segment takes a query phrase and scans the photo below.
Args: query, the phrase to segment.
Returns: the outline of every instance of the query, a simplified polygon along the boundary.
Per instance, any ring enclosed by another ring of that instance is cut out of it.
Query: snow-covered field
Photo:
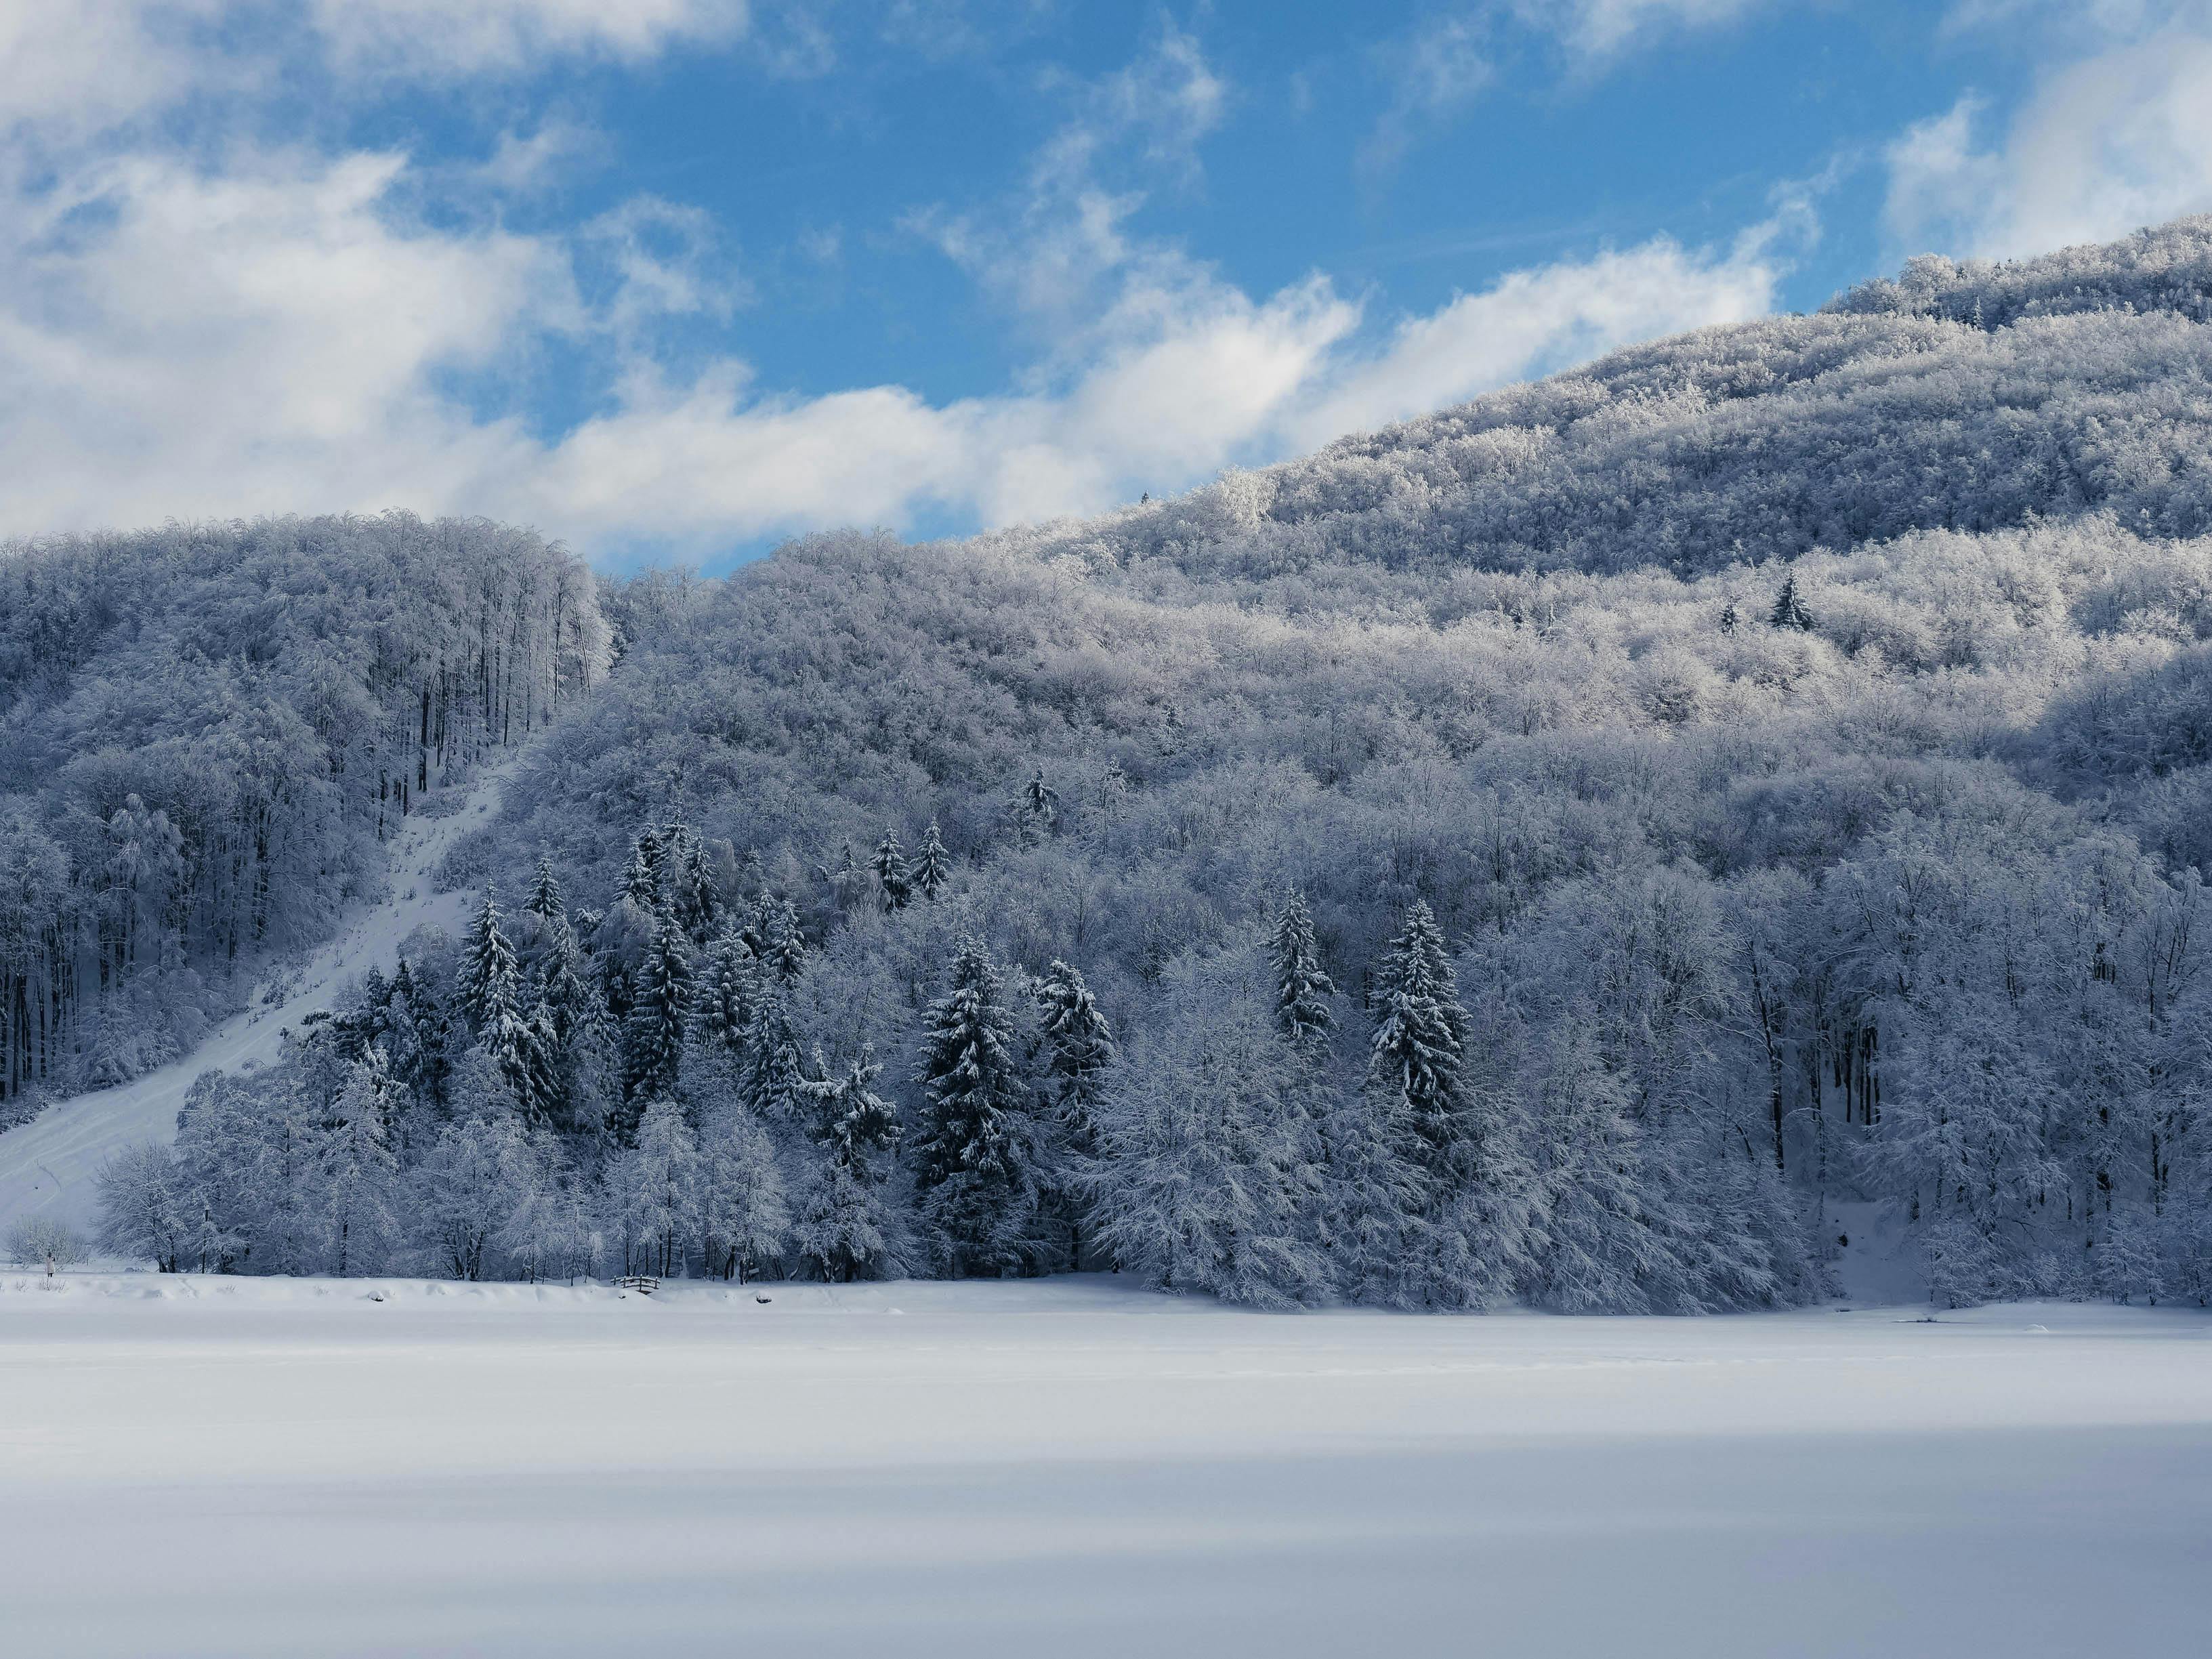
[[[0,1234],[20,1216],[56,1215],[90,1238],[99,1221],[97,1171],[116,1152],[135,1144],[173,1140],[176,1116],[193,1081],[207,1069],[237,1071],[270,1063],[279,1054],[281,1032],[311,1013],[329,1010],[341,988],[374,967],[389,972],[395,965],[401,944],[419,927],[434,924],[458,935],[474,895],[434,891],[433,876],[456,838],[483,820],[521,762],[520,750],[480,773],[453,811],[434,817],[425,811],[409,819],[391,845],[390,892],[382,902],[360,907],[331,941],[282,978],[286,993],[279,1004],[250,1006],[220,1026],[184,1059],[122,1085],[53,1103],[32,1123],[0,1133]]]
[[[0,1649],[21,1655],[432,1653],[1863,1655],[2198,1654],[2212,1621],[2212,1319],[2197,1313],[2036,1304],[1941,1317],[1901,1309],[1703,1320],[1265,1316],[1132,1292],[1110,1281],[744,1290],[682,1285],[651,1300],[608,1291],[314,1281],[0,1275]]]

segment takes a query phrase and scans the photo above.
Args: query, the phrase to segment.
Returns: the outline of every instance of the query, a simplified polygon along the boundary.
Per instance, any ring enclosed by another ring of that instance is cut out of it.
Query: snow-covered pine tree
[[[444,1110],[450,1069],[449,1024],[446,1011],[424,988],[408,959],[402,955],[392,980],[386,1014],[385,1045],[393,1080],[417,1106],[433,1114]]]
[[[635,836],[618,884],[620,895],[649,914],[659,910],[662,900],[663,851],[659,833],[648,827]]]
[[[787,986],[795,982],[804,964],[806,947],[795,905],[788,897],[763,898],[764,910],[760,925],[760,940],[756,954],[777,981]]]
[[[555,872],[549,854],[541,853],[535,866],[530,891],[525,904],[526,910],[542,918],[549,923],[566,921],[566,911],[564,894]]]
[[[1029,1091],[1014,1059],[1012,1022],[1003,1000],[1003,981],[982,942],[972,936],[963,939],[952,966],[951,988],[929,1009],[915,1079],[926,1099],[915,1146],[915,1188],[932,1255],[947,1276],[1000,1275],[1018,1270],[1032,1255],[1036,1193]]]
[[[871,866],[885,902],[893,910],[903,908],[912,898],[915,886],[895,829],[888,830],[875,848]]]
[[[757,996],[758,964],[740,934],[734,928],[722,933],[710,947],[703,969],[699,975],[694,1007],[693,1034],[696,1041],[732,1052],[741,1050]]]
[[[1103,1073],[1115,1052],[1110,1028],[1079,969],[1055,957],[1035,988],[1048,1052],[1048,1074],[1054,1107],[1066,1133],[1079,1151],[1091,1151],[1096,1127],[1092,1118]]]
[[[506,935],[495,892],[488,887],[475,913],[465,939],[457,988],[459,1008],[471,1032],[481,1036],[488,1025],[504,1014],[518,1012],[520,998],[520,965],[512,945]]]
[[[1416,900],[1375,973],[1380,1017],[1370,1054],[1367,1085],[1401,1127],[1407,1160],[1437,1182],[1447,1182],[1464,1172],[1459,1163],[1470,1139],[1469,1103],[1461,1079],[1468,1025],[1441,928],[1426,902]]]
[[[1041,763],[1015,797],[1012,811],[1019,834],[1025,843],[1033,845],[1056,825],[1059,810],[1059,793],[1047,782]]]
[[[762,989],[752,1007],[741,1049],[738,1090],[744,1108],[764,1123],[774,1125],[801,1124],[805,1119],[806,1076],[799,1036],[781,989],[771,982]]]
[[[1321,965],[1315,931],[1303,894],[1293,890],[1276,919],[1269,945],[1276,986],[1275,1020],[1279,1032],[1297,1049],[1310,1055],[1326,1044],[1335,1021],[1330,1001],[1336,987]]]
[[[626,1083],[634,1100],[653,1099],[672,1094],[680,1069],[684,1041],[690,1022],[695,976],[685,936],[671,908],[665,908],[657,919],[652,941],[634,981],[632,1005],[623,1025],[623,1048]]]
[[[1786,576],[1768,617],[1771,627],[1808,632],[1814,625],[1813,617],[1798,592],[1793,574]]]
[[[720,916],[721,902],[719,884],[702,837],[680,818],[663,827],[659,837],[660,849],[659,891],[662,903],[673,910],[679,925],[695,943],[704,941],[712,933]]]
[[[504,932],[494,895],[488,889],[465,941],[458,989],[461,1007],[479,1046],[495,1064],[519,1109],[533,1121],[546,1119],[550,1103],[545,1091],[554,1067],[544,1048],[549,1037],[545,1024],[522,1007],[519,963]],[[467,1109],[477,1110],[478,1103],[465,1102]]]
[[[926,899],[933,901],[941,894],[949,882],[951,874],[950,860],[937,820],[933,818],[927,825],[912,867],[914,887]]]
[[[1079,970],[1055,958],[1035,988],[1048,1056],[1046,1088],[1049,1091],[1054,1144],[1050,1185],[1053,1209],[1063,1218],[1069,1232],[1068,1262],[1078,1268],[1083,1265],[1085,1194],[1073,1171],[1097,1152],[1097,1111],[1105,1073],[1115,1053],[1110,1028]]]
[[[842,1075],[810,1085],[808,1094],[815,1115],[812,1134],[825,1153],[807,1185],[793,1239],[808,1269],[824,1280],[839,1283],[896,1273],[902,1269],[896,1219],[884,1188],[888,1164],[901,1133],[894,1105],[872,1091],[881,1070],[871,1049],[864,1048],[860,1060]]]

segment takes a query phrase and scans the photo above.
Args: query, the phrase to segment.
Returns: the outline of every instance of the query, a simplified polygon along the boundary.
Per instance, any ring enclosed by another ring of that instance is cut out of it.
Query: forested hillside
[[[1994,268],[1924,259],[1812,315],[1702,331],[1108,519],[920,547],[860,534],[805,540],[721,583],[647,575],[609,595],[621,656],[609,683],[547,737],[495,823],[465,841],[451,875],[496,892],[459,946],[433,941],[262,1076],[204,1080],[177,1146],[115,1174],[112,1241],[177,1264],[276,1270],[409,1262],[466,1275],[580,1271],[1006,1273],[1097,1264],[1260,1303],[1698,1310],[1807,1301],[1826,1290],[1834,1204],[1881,1200],[1911,1232],[1937,1296],[2212,1297],[2212,1073],[2200,866],[2212,855],[2212,221],[2189,221],[2105,248]]]
[[[376,520],[287,520],[18,544],[0,548],[0,1121],[23,1115],[38,1097],[122,1080],[188,1049],[210,1014],[233,1006],[270,957],[323,939],[347,903],[382,882],[381,842],[422,798],[491,748],[518,740],[602,676],[605,654],[592,578],[577,560],[532,536],[480,523],[424,522],[397,514]]]

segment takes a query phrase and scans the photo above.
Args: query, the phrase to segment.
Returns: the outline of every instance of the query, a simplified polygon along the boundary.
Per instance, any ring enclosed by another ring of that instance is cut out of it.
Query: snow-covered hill
[[[89,1237],[98,1218],[97,1173],[118,1150],[145,1141],[168,1142],[175,1133],[176,1116],[194,1079],[209,1069],[238,1072],[266,1064],[276,1057],[283,1031],[311,1013],[328,1010],[342,987],[373,967],[392,969],[400,945],[416,928],[430,923],[457,933],[470,898],[465,893],[433,891],[433,875],[455,839],[490,811],[502,784],[521,762],[520,750],[481,774],[455,810],[441,816],[414,816],[392,846],[391,885],[386,901],[362,910],[332,940],[278,980],[290,993],[274,1006],[259,1000],[231,1018],[185,1058],[122,1085],[54,1103],[32,1122],[0,1134],[0,1234],[21,1216],[55,1214]]]

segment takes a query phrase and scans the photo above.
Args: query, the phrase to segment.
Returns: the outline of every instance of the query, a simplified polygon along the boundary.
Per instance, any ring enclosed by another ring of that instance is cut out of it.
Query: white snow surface
[[[1011,1285],[671,1286],[652,1299],[608,1290],[336,1281],[0,1273],[0,1650],[27,1655],[1123,1655],[2022,1656],[2202,1653],[2212,1590],[2212,1319],[2196,1311],[2015,1304],[1939,1317],[1898,1309],[1703,1319],[1259,1316],[1087,1278]]]
[[[479,774],[455,810],[442,816],[411,815],[391,843],[388,896],[380,903],[361,907],[329,944],[311,954],[283,982],[296,988],[277,1006],[257,1002],[222,1024],[186,1057],[122,1085],[55,1102],[29,1123],[0,1133],[0,1235],[20,1216],[57,1214],[89,1239],[99,1220],[97,1172],[111,1156],[129,1146],[174,1139],[177,1115],[194,1079],[210,1068],[237,1072],[270,1063],[278,1056],[281,1033],[308,1014],[329,1009],[341,988],[372,968],[394,969],[401,943],[418,927],[433,923],[457,934],[465,921],[473,895],[433,891],[433,874],[459,835],[483,821],[503,783],[519,768],[520,749]]]

